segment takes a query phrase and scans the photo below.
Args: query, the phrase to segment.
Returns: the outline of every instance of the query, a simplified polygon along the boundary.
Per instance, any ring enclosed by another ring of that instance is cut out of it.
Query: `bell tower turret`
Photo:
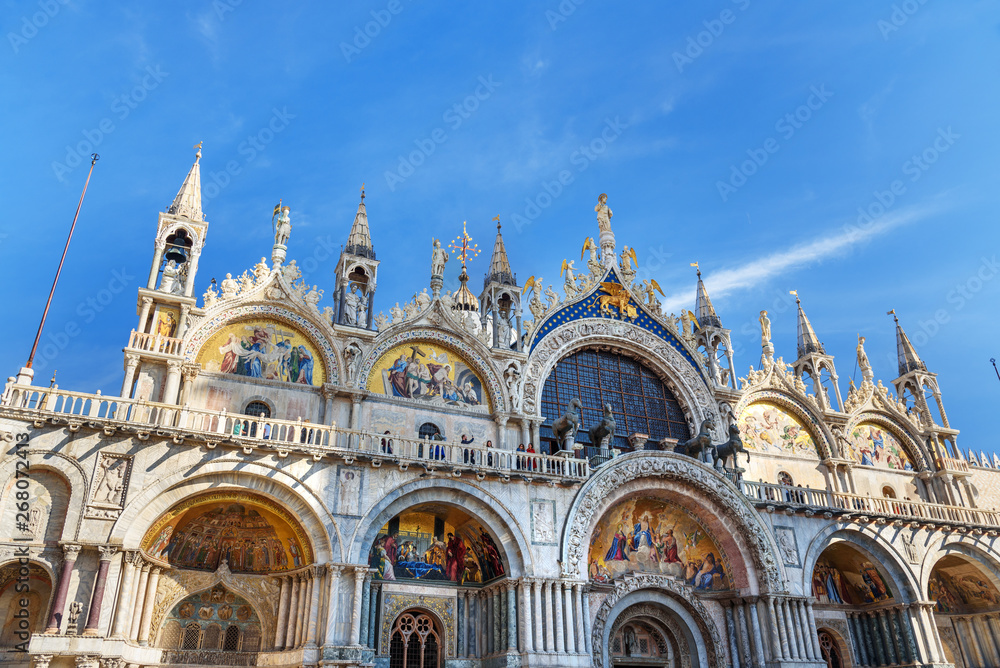
[[[501,232],[501,224],[498,216],[493,219],[497,222],[497,234],[491,260],[484,282],[484,287],[480,297],[481,316],[483,325],[489,320],[492,324],[493,337],[492,344],[493,348],[519,350],[521,345],[520,337],[511,333],[521,331],[521,292],[517,285],[515,276],[511,269]]]
[[[791,294],[795,295],[797,307],[797,358],[793,366],[794,373],[801,380],[806,373],[812,381],[814,392],[823,409],[844,410],[833,357],[826,352],[802,307],[797,291],[792,290]],[[837,404],[833,405],[823,381],[824,371],[832,384]]]
[[[334,324],[371,329],[373,322],[373,300],[376,284],[378,265],[370,234],[365,201],[365,189],[362,185],[360,200],[354,221],[346,244],[341,253],[336,270]]]

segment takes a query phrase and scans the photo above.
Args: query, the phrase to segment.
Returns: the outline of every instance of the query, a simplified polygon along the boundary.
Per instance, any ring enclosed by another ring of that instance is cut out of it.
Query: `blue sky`
[[[402,0],[350,3],[288,3],[263,7],[247,2],[117,3],[4,1],[0,77],[6,156],[0,171],[0,193],[8,206],[0,231],[8,325],[0,358],[8,376],[24,364],[85,176],[89,141],[100,156],[43,338],[48,350],[35,361],[41,383],[56,369],[62,387],[116,394],[121,385],[122,353],[135,319],[135,291],[149,271],[157,213],[170,203],[193,159],[192,144],[204,140],[203,177],[210,230],[199,273],[199,294],[213,277],[239,273],[270,252],[270,211],[280,197],[292,210],[293,232],[288,255],[312,268],[307,279],[332,292],[334,260],[318,261],[346,240],[363,181],[380,270],[376,306],[381,311],[428,285],[430,239],[456,237],[464,219],[484,253],[469,266],[475,287],[493,246],[493,216],[501,214],[511,262],[521,282],[531,275],[557,280],[562,258],[576,258],[584,239],[597,233],[593,210],[598,193],[608,192],[618,243],[635,246],[642,276],[657,278],[674,308],[693,306],[693,261],[698,260],[724,325],[733,330],[739,375],[759,360],[758,311],[770,310],[777,354],[795,358],[795,306],[787,291],[796,288],[819,335],[836,360],[845,394],[858,333],[864,333],[875,373],[887,383],[896,376],[894,329],[886,311],[894,307],[929,368],[938,373],[946,408],[964,449],[995,449],[993,411],[1000,389],[989,358],[998,355],[997,205],[1000,6],[986,2],[856,2],[766,3],[750,0],[659,5],[563,1],[442,6]]]

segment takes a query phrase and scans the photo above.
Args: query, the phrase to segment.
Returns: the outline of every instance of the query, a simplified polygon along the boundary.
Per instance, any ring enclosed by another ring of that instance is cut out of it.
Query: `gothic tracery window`
[[[415,611],[402,614],[394,625],[390,642],[390,668],[438,668],[440,655],[440,638],[432,617]]]
[[[551,423],[564,413],[571,399],[579,398],[585,407],[582,413],[584,429],[577,434],[577,443],[589,443],[588,429],[599,424],[603,418],[603,407],[610,403],[616,423],[615,437],[610,446],[629,452],[628,436],[634,433],[647,434],[651,443],[668,437],[682,441],[690,438],[690,432],[684,412],[672,390],[648,367],[635,359],[616,353],[594,350],[581,350],[560,360],[544,385],[541,401],[542,413],[546,419],[540,434],[542,441],[552,441]]]
[[[822,630],[819,634],[820,647],[822,652],[822,657],[828,668],[842,668],[843,663],[839,648],[831,634]]]

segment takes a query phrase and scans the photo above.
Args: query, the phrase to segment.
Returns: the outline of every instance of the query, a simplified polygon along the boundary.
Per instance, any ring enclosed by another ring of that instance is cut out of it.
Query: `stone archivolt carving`
[[[672,618],[663,615],[661,608],[648,603],[641,603],[630,606],[615,619],[608,639],[614,639],[621,627],[635,620],[641,620],[657,628],[658,632],[663,633],[667,640],[675,645],[678,651],[681,666],[690,666],[690,649],[685,641],[685,637],[676,621]]]
[[[691,421],[696,424],[706,418],[715,401],[703,379],[688,360],[673,346],[651,333],[631,323],[590,318],[564,324],[558,327],[542,340],[532,352],[524,380],[522,405],[524,413],[539,415],[540,407],[539,396],[543,385],[558,361],[570,353],[583,348],[607,346],[640,354],[655,367],[669,374],[668,383],[678,396]]]
[[[692,587],[683,582],[667,576],[651,574],[626,575],[604,600],[597,613],[592,628],[592,665],[596,668],[602,668],[604,646],[603,642],[604,630],[608,623],[608,617],[616,604],[627,595],[642,590],[665,592],[671,595],[687,609],[695,619],[703,636],[707,636],[706,651],[709,666],[721,665],[719,659],[726,656],[722,638],[708,611],[695,593]],[[645,604],[654,614],[647,615],[662,620],[664,614],[654,606]],[[629,618],[640,615],[629,612]]]
[[[761,588],[773,593],[785,592],[785,586],[773,538],[756,510],[742,493],[720,474],[688,457],[672,453],[641,451],[621,456],[606,464],[584,485],[569,511],[565,529],[562,565],[565,577],[574,577],[579,574],[581,562],[584,558],[597,511],[602,509],[605,499],[626,483],[641,478],[659,477],[678,481],[696,489],[714,501],[720,511],[732,519],[749,547],[750,554],[757,569]]]
[[[159,629],[167,613],[182,599],[194,593],[208,589],[220,583],[252,604],[260,617],[262,625],[262,638],[273,638],[276,626],[277,610],[280,588],[269,575],[256,575],[232,574],[224,563],[214,573],[184,570],[164,570],[159,579],[153,612],[151,628]]]

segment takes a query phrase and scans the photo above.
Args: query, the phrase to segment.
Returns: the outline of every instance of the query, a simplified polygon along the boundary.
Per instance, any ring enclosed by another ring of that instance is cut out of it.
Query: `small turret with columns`
[[[335,301],[334,324],[371,329],[373,320],[373,299],[376,286],[378,263],[373,247],[369,227],[365,202],[365,189],[362,185],[359,205],[346,244],[341,253],[336,270]]]
[[[898,367],[899,376],[893,382],[898,396],[904,400],[908,394],[929,425],[933,422],[933,414],[927,401],[926,391],[930,391],[935,400],[943,427],[950,428],[935,374],[928,371],[926,365],[920,358],[900,324],[894,310],[888,313],[893,316],[896,332]]]
[[[722,327],[721,321],[714,308],[702,278],[699,265],[695,262],[691,264],[696,268],[697,282],[695,317],[697,324],[694,334],[698,346],[702,351],[707,361],[710,377],[717,386],[735,388],[735,379],[732,370],[734,366],[731,338],[731,331]]]
[[[500,220],[498,216],[493,219],[497,224],[497,233],[492,256],[484,281],[484,287],[480,299],[482,324],[485,326],[488,321],[492,322],[493,338],[492,347],[503,349],[520,349],[520,338],[512,333],[521,331],[521,293],[516,282],[516,278],[511,269],[501,232]]]
[[[196,304],[194,293],[198,264],[207,234],[208,224],[202,211],[200,168],[201,147],[200,143],[195,146],[195,159],[179,191],[166,211],[159,214],[152,264],[146,286],[138,291],[138,323],[125,350],[125,376],[121,396],[168,403],[178,403],[183,364],[179,341],[184,336],[190,311]],[[162,395],[158,392],[165,363],[166,369]]]
[[[789,292],[796,297],[797,309],[797,358],[793,365],[795,375],[801,380],[806,373],[811,378],[815,395],[824,409],[843,410],[843,404],[833,357],[826,352],[802,307],[796,290]],[[828,374],[832,384],[837,404],[833,405],[823,382],[823,372]]]

